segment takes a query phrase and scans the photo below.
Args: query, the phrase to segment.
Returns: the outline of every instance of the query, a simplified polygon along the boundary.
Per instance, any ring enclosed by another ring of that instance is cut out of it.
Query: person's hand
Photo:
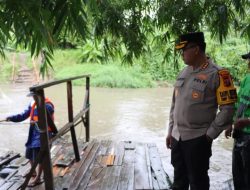
[[[231,126],[227,128],[224,133],[226,138],[228,139],[228,138],[232,136],[232,126]]]
[[[247,118],[241,118],[237,120],[234,122],[234,128],[237,129],[242,129],[248,125],[250,125],[250,120]]]
[[[166,136],[166,144],[167,148],[171,149],[172,139],[172,138],[171,134],[168,134],[167,138]]]
[[[6,121],[10,121],[10,118],[8,117],[4,120]]]

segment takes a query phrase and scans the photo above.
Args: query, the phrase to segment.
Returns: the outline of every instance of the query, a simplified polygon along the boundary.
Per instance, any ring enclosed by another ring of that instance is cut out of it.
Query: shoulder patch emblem
[[[219,81],[220,83],[216,93],[217,97],[217,101],[219,105],[223,105],[233,103],[237,101],[237,97],[236,88],[234,87],[232,79],[229,72],[226,70],[220,70],[219,72],[218,70],[219,77]]]
[[[194,99],[198,99],[200,96],[201,95],[197,92],[193,91],[192,94],[192,98]]]
[[[232,85],[230,73],[226,70],[223,70],[219,71],[219,74],[222,79],[223,82],[225,87],[228,87]]]

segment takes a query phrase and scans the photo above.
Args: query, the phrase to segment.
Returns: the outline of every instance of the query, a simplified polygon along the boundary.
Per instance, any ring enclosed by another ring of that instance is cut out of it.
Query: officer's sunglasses
[[[192,45],[185,47],[181,49],[180,50],[180,54],[183,54],[186,50],[191,49],[197,46],[195,43],[194,45]]]

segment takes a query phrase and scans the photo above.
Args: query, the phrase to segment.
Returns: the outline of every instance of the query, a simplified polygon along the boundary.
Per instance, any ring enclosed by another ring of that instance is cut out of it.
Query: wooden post
[[[73,109],[72,92],[72,83],[71,81],[67,81],[67,91],[68,107],[68,117],[69,123],[72,122],[73,122]],[[76,137],[74,126],[73,125],[70,129],[71,133],[72,142],[74,150],[75,155],[75,159],[77,163],[80,159],[79,151]]]
[[[34,96],[35,101],[36,101],[38,112],[38,124],[40,132],[40,140],[41,144],[40,151],[42,151],[45,153],[43,158],[42,159],[42,167],[44,172],[45,188],[47,190],[54,190],[54,186],[53,177],[51,160],[50,153],[50,149],[47,124],[46,111],[45,103],[44,90],[43,89],[36,92],[36,96]]]
[[[90,110],[89,108],[87,112],[86,113],[86,117],[85,115],[86,119],[86,125],[85,127],[87,128],[85,128],[86,138],[87,143],[90,139],[90,126],[89,128],[90,124]],[[87,99],[86,104],[87,106],[91,106],[89,105],[90,89],[90,78],[88,77],[86,77],[86,93],[88,93],[87,95]]]
[[[35,74],[35,76],[36,80],[35,78],[36,82],[39,82],[39,73],[37,67],[37,59],[34,58],[36,57],[32,57],[32,62]]]
[[[16,54],[14,51],[13,55],[13,59],[12,68],[12,82],[15,82],[15,73],[16,75],[15,71],[16,63],[15,65],[16,59]]]

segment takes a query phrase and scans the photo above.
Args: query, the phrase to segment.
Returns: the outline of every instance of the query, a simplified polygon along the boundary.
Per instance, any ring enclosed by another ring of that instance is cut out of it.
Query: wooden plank
[[[55,185],[60,188],[55,188],[57,189],[66,189],[64,190],[68,189],[71,182],[75,175],[76,177],[78,170],[82,163],[83,162],[75,162],[70,168],[69,172],[67,172],[63,178],[59,178],[64,180],[61,180],[63,181],[60,180],[56,180],[59,181],[57,184]],[[60,181],[61,181],[61,184],[60,182],[59,184]]]
[[[114,164],[115,155],[111,154],[107,156],[106,165],[109,166],[113,166]]]
[[[123,161],[120,175],[119,179],[119,183],[118,188],[120,190],[127,190],[134,189],[134,175],[135,155],[135,150],[126,150],[124,153],[124,157]]]
[[[105,168],[95,168],[89,182],[87,187],[86,190],[100,190],[101,184],[104,177],[106,173],[107,167],[103,167]]]
[[[62,169],[62,167],[54,166],[53,167],[53,174],[54,178],[58,176],[59,176],[59,174]]]
[[[152,187],[150,185],[149,178],[149,174],[147,166],[146,156],[145,149],[145,145],[140,143],[137,143],[136,146],[136,150],[135,167],[135,189],[152,189]]]
[[[150,162],[149,149],[147,145],[145,147],[145,151],[146,155],[145,153],[146,157],[147,168],[148,172],[149,182],[150,187],[154,187],[153,186],[152,182],[153,184],[152,180],[151,167]]]
[[[64,155],[61,157],[62,158],[58,160],[53,164],[58,166],[61,167],[67,167],[71,165],[73,163],[74,159],[74,154],[69,154],[71,153]]]
[[[101,145],[100,148],[100,152],[99,150],[98,155],[106,155],[108,151],[108,149],[111,143],[111,141],[107,140],[102,140],[100,144]]]
[[[100,156],[100,160],[99,164],[100,162],[100,166],[105,167],[106,165],[106,161],[107,163],[108,156],[104,155],[102,156]],[[98,160],[99,160],[99,159],[98,158]]]
[[[88,189],[89,190],[108,190],[117,189],[122,190],[145,189],[170,189],[170,185],[168,176],[163,169],[160,157],[157,148],[155,144],[136,144],[130,141],[117,143],[106,140],[101,143],[95,141],[91,141],[83,152],[82,160],[68,167],[53,167],[54,171],[54,177],[55,189],[76,190]],[[30,169],[29,163],[21,167],[22,159],[20,158],[10,162],[14,166],[19,164],[18,173],[12,173],[8,178],[9,181],[1,180],[2,184],[5,190],[9,189],[10,190],[18,189],[18,184],[22,184],[25,178],[20,177]],[[57,162],[61,155],[69,155],[73,152],[71,143],[65,143],[59,148],[54,148],[53,151]],[[107,158],[112,155],[116,156],[115,157],[113,165],[107,167]],[[31,189],[36,190],[46,189],[45,188],[44,184]],[[3,190],[1,185],[0,183],[0,190]]]
[[[32,91],[36,91],[52,86],[62,83],[69,81],[78,79],[83,78],[90,77],[90,75],[80,75],[82,76],[78,76],[65,79],[57,80],[56,80],[49,82],[38,85],[33,86],[29,88],[31,92]]]
[[[15,168],[5,168],[7,167],[3,168],[0,172],[0,178],[5,178],[11,173],[17,169]]]
[[[158,183],[159,189],[170,189],[170,184],[168,180],[169,179],[163,168],[162,164],[157,148],[155,144],[149,144],[148,146],[149,150],[151,166],[152,172],[154,173],[154,177],[157,181]]]
[[[52,146],[52,147],[50,151],[51,153],[51,157],[52,159],[55,158],[55,157],[62,148],[62,145],[56,145]]]
[[[88,169],[85,176],[84,177],[81,182],[78,188],[78,190],[81,190],[86,189],[91,177],[93,173],[95,168],[94,169],[94,164],[92,163],[90,167]]]
[[[29,173],[29,172],[31,168],[30,164],[27,164],[23,166],[18,169],[18,174],[16,175],[19,175],[23,177],[25,177],[26,174]]]
[[[24,181],[23,179],[23,181],[19,181],[13,184],[8,190],[16,190],[21,187],[21,186]]]
[[[78,143],[79,145],[79,150],[81,157],[83,155],[89,143],[87,142],[80,143],[82,142]]]
[[[7,181],[11,179],[18,171],[17,169],[13,170],[5,179],[5,181]]]
[[[113,167],[108,167],[104,177],[102,181],[101,188],[99,189],[104,190],[116,190],[118,186],[120,173],[121,171],[121,166],[111,166]]]
[[[64,168],[63,167],[59,174],[60,177],[63,177],[68,171],[69,173],[70,168],[68,167]]]
[[[82,160],[82,163],[80,167],[77,172],[77,175],[73,178],[71,183],[70,184],[69,189],[72,190],[77,189],[81,182],[81,180],[90,166],[92,162],[93,162],[98,150],[100,146],[101,145],[97,142],[95,142],[93,148],[92,147],[88,154],[87,153],[85,159]]]
[[[65,189],[63,187],[65,186],[64,183],[65,185],[66,177],[62,177],[58,176],[56,177],[54,177],[55,190],[60,190]]]
[[[2,166],[7,164],[11,162],[13,160],[21,156],[20,155],[19,153],[10,153],[12,154],[8,154],[4,159],[0,161],[0,167],[2,167]]]
[[[160,189],[160,187],[159,187],[157,179],[153,171],[152,176],[153,189]]]
[[[115,158],[114,165],[118,165],[121,166],[123,161],[125,148],[124,143],[125,142],[119,142],[119,143],[115,150]]]
[[[136,145],[135,144],[134,142],[130,141],[124,141],[125,150],[134,150]]]
[[[15,159],[7,166],[10,167],[19,167],[23,165],[26,165],[28,163],[28,159],[26,159],[26,158],[22,156],[23,157],[20,157],[16,159]]]
[[[7,181],[7,182],[3,184],[0,188],[0,190],[7,190],[16,182]]]

